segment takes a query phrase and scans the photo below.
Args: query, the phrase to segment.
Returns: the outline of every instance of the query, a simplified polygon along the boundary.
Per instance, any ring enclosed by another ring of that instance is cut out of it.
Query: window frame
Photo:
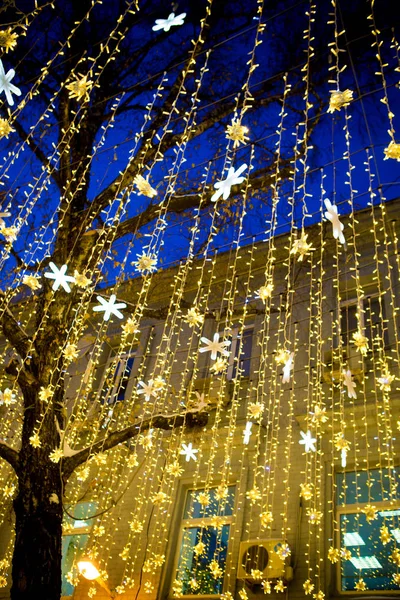
[[[184,519],[183,516],[188,496],[190,492],[198,493],[207,489],[203,487],[197,487],[185,486],[183,502],[182,504],[181,517],[179,520],[179,531],[175,548],[174,558],[172,564],[172,578],[169,583],[168,599],[177,599],[178,597],[173,594],[172,586],[177,573],[180,556],[180,552],[185,529],[192,527],[201,527],[205,528],[210,526],[212,517],[208,517],[192,519]],[[227,580],[225,575],[225,571],[223,577],[222,591],[221,594],[180,594],[178,598],[189,599],[214,599],[218,598],[227,591]],[[233,507],[232,514],[228,516],[224,516],[222,525],[229,525],[231,528],[235,521],[235,512],[238,499],[238,488],[237,484],[228,482],[226,487],[235,487]],[[232,554],[232,547],[234,543],[230,528],[226,558],[226,567],[228,564],[228,559]],[[218,483],[214,483],[206,490],[217,489]]]
[[[356,296],[340,300],[338,308],[337,321],[340,325],[340,336],[338,332],[336,347],[339,347],[341,341],[342,348],[344,349],[352,348],[351,343],[351,339],[350,337],[354,331],[349,332],[346,327],[347,343],[342,342],[343,337],[342,318],[342,311],[350,306],[355,306],[357,309],[361,304],[360,319],[361,333],[367,337],[370,343],[372,341],[368,335],[369,331],[365,322],[365,313],[368,306],[368,300],[377,299],[381,298],[382,309],[383,313],[383,320],[385,320],[385,292],[381,293],[377,290],[366,294],[362,298],[358,299]],[[388,347],[388,329],[384,327],[384,347]],[[369,346],[368,355],[372,352],[373,348]]]
[[[94,524],[94,520],[91,518],[91,524],[83,526],[78,528],[74,528],[69,531],[62,533],[62,542],[67,536],[82,535],[87,535],[90,537]],[[95,512],[99,509],[96,504],[89,501],[79,502],[74,505],[74,510],[79,506],[84,504],[88,505],[95,504],[94,508]],[[76,586],[72,586],[74,587],[73,591],[71,595],[61,595],[59,600],[68,600],[74,597]],[[80,520],[84,521],[85,519],[76,518],[74,521]],[[62,573],[62,579],[64,579],[64,573]],[[74,562],[76,557],[74,556]],[[85,551],[83,549],[83,554]]]
[[[337,525],[334,538],[335,540],[335,547],[341,549],[341,515],[345,514],[361,514],[363,508],[369,504],[373,504],[378,510],[385,509],[400,510],[400,499],[392,500],[376,501],[372,499],[366,502],[359,502],[352,504],[337,504],[337,497],[334,504],[335,508],[335,521]],[[331,567],[335,569],[335,575],[334,579],[337,594],[341,596],[364,596],[368,595],[375,596],[390,596],[399,594],[399,589],[389,590],[372,590],[368,589],[364,591],[352,590],[342,590],[342,558],[339,554],[339,561]],[[335,477],[339,474],[350,473],[373,471],[379,468],[380,465],[372,466],[368,469],[361,469],[356,472],[354,468],[338,469],[335,473]],[[395,469],[399,468],[396,464]]]
[[[137,346],[130,351],[124,353],[119,356],[117,354],[113,356],[115,349],[111,349],[110,355],[106,363],[99,391],[100,391],[101,405],[115,406],[117,403],[125,401],[127,396],[133,389],[133,378],[135,359],[137,356]],[[125,391],[124,398],[119,400],[118,397],[118,392],[125,367],[128,361],[132,356],[133,362],[131,372],[128,379]],[[104,390],[108,372],[111,364],[116,361],[116,365],[114,373],[114,378],[112,386],[109,392],[105,393],[103,397],[102,397]],[[123,369],[121,368],[123,359],[125,365]]]
[[[231,337],[231,350],[228,362],[228,366],[227,370],[226,375],[227,380],[231,381],[234,377],[235,366],[236,366],[236,375],[240,365],[240,355],[236,353],[236,349],[240,350],[240,342],[244,337],[244,332],[250,330],[252,331],[251,350],[249,360],[249,371],[251,365],[253,345],[254,341],[254,336],[255,328],[253,323],[243,325],[242,327],[237,326],[231,328],[231,332],[229,337]],[[250,378],[250,372],[249,375],[243,375],[242,377]],[[238,360],[235,365],[235,359],[237,355]],[[223,332],[219,334],[222,336]]]

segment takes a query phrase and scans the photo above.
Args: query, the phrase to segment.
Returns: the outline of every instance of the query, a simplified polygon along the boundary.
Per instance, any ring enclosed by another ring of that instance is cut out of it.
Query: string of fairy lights
[[[254,33],[243,79],[234,98],[230,122],[223,134],[224,150],[215,161],[206,162],[197,188],[198,203],[188,218],[187,254],[173,269],[161,270],[161,258],[169,242],[169,215],[189,154],[191,140],[201,122],[201,101],[215,50],[205,44],[214,9],[214,0],[207,0],[192,46],[175,82],[167,72],[160,74],[154,94],[143,110],[141,126],[132,138],[126,165],[118,173],[110,196],[100,194],[99,209],[83,211],[77,227],[79,234],[60,265],[52,261],[52,249],[69,221],[70,207],[109,140],[127,91],[112,98],[109,116],[82,170],[72,168],[57,205],[51,207],[48,220],[34,232],[13,283],[2,295],[1,317],[22,307],[17,321],[30,335],[28,353],[17,362],[14,382],[5,371],[0,376],[0,439],[17,448],[23,420],[17,379],[27,365],[59,295],[74,292],[77,304],[65,327],[64,343],[51,365],[52,379],[39,390],[40,414],[30,438],[31,451],[41,447],[56,391],[65,389],[65,422],[48,460],[60,465],[82,447],[90,448],[86,460],[76,469],[64,491],[65,537],[74,536],[75,509],[89,502],[86,557],[98,565],[101,579],[121,595],[131,591],[155,596],[166,571],[173,574],[168,587],[174,597],[219,593],[225,600],[248,599],[248,581],[261,586],[265,594],[286,592],[294,584],[316,600],[324,600],[328,565],[339,565],[339,577],[348,575],[351,563],[354,591],[368,590],[360,546],[350,547],[345,536],[364,534],[363,523],[376,523],[382,509],[398,507],[396,430],[400,428],[398,403],[400,343],[396,322],[398,311],[399,241],[381,189],[375,188],[376,162],[370,149],[365,150],[365,181],[370,201],[366,211],[357,214],[352,114],[353,90],[343,89],[346,67],[345,34],[336,0],[331,0],[330,27],[328,118],[332,120],[333,163],[320,170],[320,221],[307,229],[311,203],[310,176],[314,106],[312,80],[317,3],[305,1],[304,62],[300,68],[303,89],[299,121],[293,126],[289,114],[293,88],[293,72],[284,73],[270,175],[269,206],[263,215],[265,242],[243,243],[249,208],[257,191],[252,182],[258,150],[250,125],[255,102],[252,90],[267,34],[264,0],[256,0]],[[130,2],[92,56],[83,57],[60,85],[27,133],[18,124],[74,41],[82,22],[91,19],[102,0],[93,0],[85,16],[75,24],[25,95],[13,84],[12,51],[46,9],[57,9],[54,2],[45,3],[0,32],[0,92],[7,118],[0,118],[0,138],[16,139],[14,149],[3,157],[0,167],[3,182],[10,182],[46,121],[56,120],[56,106],[64,92],[76,105],[68,123],[24,195],[11,188],[0,210],[1,268],[5,270],[17,239],[55,180],[63,157],[84,125],[90,102],[104,72],[117,58],[128,31],[126,19],[141,12],[137,2]],[[400,161],[388,72],[386,40],[377,28],[375,2],[371,0],[369,21],[389,136],[384,159]],[[384,512],[378,536],[388,555],[390,590],[400,586],[400,532],[396,510]],[[116,258],[114,253],[121,226],[130,216],[138,195],[155,204],[152,228],[143,236],[140,219]],[[278,573],[262,562],[262,545],[258,545],[247,576],[237,579],[237,545],[261,539],[278,558]],[[10,467],[1,461],[0,522],[5,522],[19,483]],[[353,472],[356,515],[352,530],[336,509],[352,503],[346,474]],[[167,19],[157,19],[152,30],[172,33],[185,24],[186,15],[171,13]],[[346,200],[339,204],[335,150],[344,148]],[[0,587],[8,585],[13,548],[13,535],[0,560]],[[229,252],[218,252],[219,225],[226,215],[232,217]],[[108,450],[105,442],[112,433],[135,425],[137,435]],[[70,271],[83,238],[90,244],[88,263]],[[81,586],[77,553],[64,577],[70,586]],[[52,286],[50,299],[38,318],[36,299],[43,291],[43,276]],[[177,528],[177,498],[186,490],[185,527]],[[288,136],[293,147],[287,181],[281,180]],[[394,31],[388,46],[399,70],[399,46]],[[279,236],[281,206],[285,200],[288,233]],[[112,260],[113,287],[99,287]],[[4,365],[11,359],[11,345],[3,342],[1,350]],[[301,562],[302,574],[292,584],[290,568]],[[375,497],[373,471],[380,471],[380,497]],[[329,170],[333,172],[331,197],[324,191]],[[161,104],[167,107],[161,127],[155,115]],[[169,432],[157,428],[158,419],[169,419]],[[170,135],[174,136],[173,158],[165,148]],[[16,301],[23,285],[29,293],[20,305]],[[367,492],[358,484],[363,472],[367,472]],[[96,582],[85,590],[90,598],[97,594]],[[118,582],[108,576],[118,563]],[[136,278],[126,281],[130,266],[134,267]],[[157,183],[163,164],[167,174]],[[201,255],[196,249],[203,235]]]

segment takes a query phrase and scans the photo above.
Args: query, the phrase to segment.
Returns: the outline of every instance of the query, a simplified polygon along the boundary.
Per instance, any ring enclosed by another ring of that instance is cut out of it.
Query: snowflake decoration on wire
[[[123,318],[123,314],[118,310],[127,307],[126,303],[121,302],[116,304],[116,295],[111,293],[109,300],[105,299],[100,296],[96,296],[96,298],[100,304],[94,307],[92,311],[97,312],[104,311],[103,320],[107,322],[112,314],[121,320]]]
[[[315,444],[317,440],[317,439],[312,437],[311,431],[307,431],[305,434],[303,431],[299,431],[302,438],[299,442],[300,444],[304,445],[304,448],[306,453],[310,451],[315,452],[316,452],[316,449]]]
[[[347,394],[349,398],[357,398],[357,395],[355,389],[356,385],[354,381],[352,379],[352,374],[350,370],[343,370],[342,372],[343,382],[347,389]]]
[[[245,177],[240,175],[247,169],[247,164],[243,164],[235,171],[234,167],[231,166],[225,179],[218,182],[214,184],[216,191],[211,198],[211,202],[215,202],[222,196],[224,200],[227,200],[230,194],[232,186],[240,184],[244,181]]]
[[[5,72],[3,64],[0,58],[0,93],[4,91],[7,101],[10,106],[14,106],[14,100],[12,94],[19,96],[22,94],[21,90],[13,84],[11,82],[15,75],[15,69],[10,69],[6,74]]]
[[[176,16],[174,12],[171,12],[167,19],[156,19],[155,24],[152,28],[153,31],[165,30],[163,31],[168,32],[172,26],[179,26],[184,24],[184,20],[186,16],[186,13],[182,13]]]
[[[66,274],[67,269],[67,265],[62,265],[60,269],[52,262],[50,262],[49,266],[52,272],[48,272],[44,273],[44,277],[50,279],[54,279],[54,284],[53,282],[52,288],[54,291],[58,290],[60,286],[69,294],[71,290],[69,283],[75,283],[75,278]]]
[[[216,360],[218,352],[225,356],[229,358],[230,352],[224,348],[231,345],[231,341],[227,340],[220,342],[219,339],[220,337],[218,332],[216,332],[213,337],[212,341],[205,337],[201,337],[201,341],[206,345],[199,349],[200,353],[211,352],[211,359]]]
[[[344,225],[340,221],[337,206],[333,204],[327,199],[325,199],[324,202],[326,208],[325,217],[332,223],[333,233],[333,237],[338,240],[341,244],[345,244],[345,239],[343,233]]]

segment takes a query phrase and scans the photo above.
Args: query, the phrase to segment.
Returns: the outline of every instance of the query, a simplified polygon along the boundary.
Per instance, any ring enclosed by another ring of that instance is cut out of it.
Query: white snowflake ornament
[[[231,342],[227,340],[220,342],[219,339],[219,333],[215,333],[212,341],[205,337],[201,337],[201,341],[207,345],[199,349],[200,353],[211,352],[211,359],[216,360],[218,352],[225,356],[229,357],[230,352],[225,349],[225,347],[230,346]]]
[[[180,15],[176,15],[172,11],[167,19],[156,19],[155,24],[152,28],[153,31],[165,30],[163,31],[168,32],[172,26],[179,26],[184,24],[184,20],[186,16],[186,13],[181,13]]]
[[[200,452],[196,449],[194,449],[192,443],[186,444],[182,443],[182,449],[180,452],[180,454],[185,456],[186,458],[186,462],[189,462],[192,458],[192,460],[197,461],[196,453]]]
[[[15,75],[15,69],[10,69],[6,74],[5,72],[3,64],[0,58],[0,94],[4,91],[7,101],[10,106],[14,106],[14,100],[12,94],[15,94],[16,96],[20,96],[22,92],[19,88],[12,84],[11,81]]]
[[[244,181],[245,177],[240,175],[247,169],[247,164],[242,164],[236,172],[233,166],[230,167],[227,175],[225,180],[220,181],[214,184],[216,191],[211,198],[211,202],[215,202],[222,196],[224,200],[227,200],[229,196],[231,191],[231,187],[234,185],[240,184]]]
[[[288,383],[290,382],[291,372],[293,369],[293,364],[294,354],[292,351],[289,356],[285,363],[283,368],[282,383]]]
[[[95,312],[104,311],[103,320],[108,321],[111,315],[115,315],[117,318],[122,319],[123,315],[118,309],[126,308],[126,303],[121,302],[116,304],[116,295],[111,293],[109,300],[105,299],[100,296],[96,296],[96,298],[100,304],[94,307],[93,310]]]
[[[154,382],[151,378],[148,383],[147,385],[144,381],[139,381],[139,386],[140,384],[141,388],[138,388],[137,392],[140,396],[140,394],[144,394],[144,398],[146,401],[150,401],[151,397],[151,396],[156,397],[157,397],[157,391],[154,385]]]
[[[332,223],[333,233],[333,237],[338,240],[341,244],[345,244],[345,239],[343,234],[344,224],[340,222],[337,206],[333,204],[327,199],[325,199],[324,202],[326,208],[325,217],[327,219]]]
[[[248,421],[247,420],[245,429],[243,431],[243,444],[248,445],[249,443],[252,431],[252,427],[253,423],[250,421]]]
[[[347,394],[349,398],[357,398],[357,395],[355,389],[356,385],[354,381],[352,379],[352,374],[350,370],[343,370],[342,373],[344,384],[346,386],[347,390]]]
[[[302,438],[299,442],[302,445],[304,445],[305,452],[316,452],[315,442],[317,441],[316,438],[313,438],[311,432],[307,430],[307,434],[300,430],[300,434]]]
[[[75,283],[75,278],[66,274],[68,266],[64,264],[60,269],[52,262],[50,262],[49,266],[52,272],[44,273],[44,277],[50,279],[54,279],[54,284],[53,282],[52,288],[54,291],[58,290],[60,286],[69,294],[71,290],[69,283]]]

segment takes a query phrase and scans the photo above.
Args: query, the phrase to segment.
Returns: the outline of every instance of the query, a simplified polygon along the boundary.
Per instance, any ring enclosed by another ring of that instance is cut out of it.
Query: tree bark
[[[11,600],[30,600],[37,598],[43,600],[59,600],[61,595],[62,516],[62,488],[59,465],[44,459],[43,452],[32,448],[30,455],[22,462],[19,474],[19,485],[18,494],[14,500],[15,522],[15,546],[12,565],[12,577]]]

